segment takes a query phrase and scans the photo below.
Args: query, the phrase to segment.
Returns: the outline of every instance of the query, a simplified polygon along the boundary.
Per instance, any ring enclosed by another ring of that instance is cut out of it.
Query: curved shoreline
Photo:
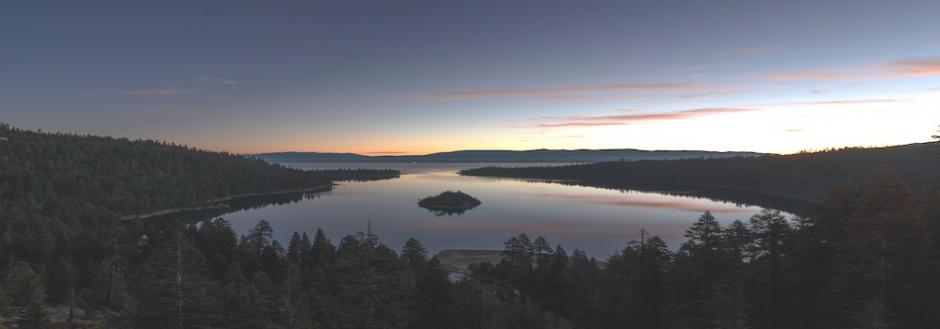
[[[229,205],[221,204],[213,204],[215,203],[227,201],[240,198],[271,195],[290,194],[296,193],[319,192],[331,190],[336,184],[329,184],[313,187],[300,189],[282,190],[267,192],[246,193],[227,196],[208,200],[203,203],[206,205],[184,207],[170,208],[145,213],[121,216],[121,221],[138,220],[183,212],[192,211],[207,210],[227,208]]]

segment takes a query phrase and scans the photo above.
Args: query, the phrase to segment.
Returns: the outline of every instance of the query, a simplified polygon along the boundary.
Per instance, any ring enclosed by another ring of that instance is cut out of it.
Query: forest
[[[0,264],[6,283],[17,270],[30,269],[36,276],[37,283],[48,286],[63,284],[62,272],[87,279],[96,276],[102,264],[112,257],[127,239],[127,226],[120,221],[123,216],[181,207],[199,206],[211,200],[237,195],[332,187],[332,180],[371,179],[378,176],[397,176],[398,172],[359,170],[342,170],[321,173],[292,169],[234,154],[211,152],[163,142],[22,130],[0,122],[0,256]],[[53,293],[41,299],[51,305],[62,300]]]
[[[834,186],[801,217],[789,217],[769,210],[723,225],[707,211],[687,228],[683,245],[667,246],[660,238],[643,233],[638,241],[624,241],[624,249],[592,257],[577,249],[549,243],[548,239],[520,234],[505,241],[500,262],[475,264],[461,274],[439,262],[414,238],[399,249],[381,243],[376,232],[357,232],[333,243],[323,231],[294,233],[285,244],[275,240],[271,225],[264,220],[240,237],[224,218],[120,221],[120,215],[195,204],[225,195],[304,188],[332,182],[322,175],[276,166],[242,156],[207,152],[165,143],[25,131],[3,125],[0,132],[0,312],[2,328],[658,328],[930,328],[940,320],[940,176],[928,174],[912,189],[908,170],[877,169],[860,183]],[[925,144],[921,158],[940,156],[934,144]]]
[[[507,239],[500,263],[471,264],[470,271],[459,281],[415,239],[409,239],[399,251],[381,243],[375,232],[358,232],[333,243],[321,229],[311,235],[295,231],[286,246],[273,239],[272,226],[264,220],[240,237],[222,217],[198,222],[155,220],[128,226],[106,259],[87,266],[87,273],[71,258],[61,257],[50,267],[16,260],[7,264],[4,288],[0,293],[0,312],[20,327],[147,328],[926,328],[939,321],[940,271],[940,183],[923,194],[913,194],[897,176],[885,172],[859,188],[838,187],[814,209],[813,217],[788,217],[768,209],[749,218],[722,225],[707,211],[685,230],[686,241],[675,250],[656,237],[643,235],[638,241],[624,241],[624,247],[600,261],[575,248],[571,252],[541,236],[530,239],[525,233]]]
[[[923,191],[928,184],[928,179],[940,165],[940,159],[931,155],[936,153],[937,142],[877,148],[849,148],[800,153],[789,155],[767,155],[756,157],[710,158],[667,160],[618,161],[550,167],[526,167],[514,168],[488,167],[461,171],[461,175],[567,181],[584,185],[615,186],[628,187],[639,184],[673,184],[687,186],[739,189],[779,195],[804,200],[821,201],[833,186],[842,185],[859,186],[876,172],[888,168],[895,171],[916,191]]]

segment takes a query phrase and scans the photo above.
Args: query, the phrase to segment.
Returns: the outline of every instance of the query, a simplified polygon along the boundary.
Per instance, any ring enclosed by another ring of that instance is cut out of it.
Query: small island
[[[468,210],[479,206],[482,202],[475,198],[467,194],[460,191],[455,192],[451,191],[447,191],[435,196],[430,196],[419,201],[418,205],[423,208],[427,209],[439,216],[457,214],[461,214]]]

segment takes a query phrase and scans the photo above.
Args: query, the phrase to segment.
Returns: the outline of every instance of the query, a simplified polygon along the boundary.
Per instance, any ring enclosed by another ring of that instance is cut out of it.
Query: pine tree
[[[546,267],[550,260],[550,256],[552,255],[553,251],[551,246],[549,242],[542,236],[537,236],[533,243],[533,253],[536,259],[536,264],[539,269]]]
[[[193,247],[188,237],[177,231],[156,247],[143,266],[141,277],[140,312],[137,317],[135,326],[141,328],[192,328],[210,325],[219,319],[215,318],[216,304],[210,292],[215,290],[211,283],[207,278],[207,272],[201,251]]]
[[[750,219],[751,228],[755,242],[754,246],[760,265],[761,276],[766,279],[766,288],[762,289],[758,312],[760,318],[765,320],[767,327],[772,329],[780,328],[784,319],[782,314],[786,309],[783,304],[782,296],[784,285],[783,265],[785,254],[785,248],[784,244],[792,232],[786,218],[778,211],[765,210]]]
[[[683,236],[687,238],[687,241],[682,248],[694,256],[697,253],[715,253],[721,243],[721,229],[720,225],[712,214],[707,210],[693,225],[686,230]]]
[[[409,238],[406,242],[402,250],[400,257],[410,268],[417,277],[421,276],[427,266],[427,250],[419,241],[413,238]]]
[[[413,324],[407,327],[420,329],[424,328],[431,329],[448,327],[455,323],[454,314],[458,306],[455,302],[453,287],[448,278],[448,273],[436,258],[432,258],[427,264],[426,270],[419,278],[414,297],[413,311],[416,315]]]
[[[314,266],[324,266],[327,264],[332,263],[336,249],[321,229],[318,229],[315,235],[311,253]]]
[[[287,256],[291,263],[298,264],[301,259],[304,249],[302,245],[301,236],[298,232],[294,231],[292,235],[288,245],[287,252]]]
[[[247,236],[247,241],[254,252],[260,257],[265,248],[270,245],[271,241],[273,241],[273,229],[268,221],[264,220],[260,220]]]
[[[869,300],[882,304],[889,320],[896,319],[900,325],[914,327],[927,323],[934,314],[926,309],[934,297],[927,294],[934,285],[924,279],[925,266],[923,260],[928,258],[927,248],[927,236],[920,209],[916,204],[914,196],[895,173],[888,171],[880,173],[870,184],[864,186],[858,198],[855,210],[846,223],[848,258],[854,260],[850,267],[842,270],[854,272],[860,287],[867,287],[868,295],[856,296],[855,300]]]

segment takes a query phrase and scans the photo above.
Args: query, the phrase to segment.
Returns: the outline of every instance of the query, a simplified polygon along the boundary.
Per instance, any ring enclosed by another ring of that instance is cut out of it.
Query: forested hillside
[[[536,298],[548,311],[577,323],[579,328],[820,328],[932,328],[940,321],[940,208],[940,182],[934,181],[925,193],[914,194],[895,176],[888,174],[874,177],[860,188],[841,188],[833,190],[806,218],[786,218],[778,212],[764,211],[745,221],[735,221],[724,227],[708,212],[687,228],[684,235],[687,239],[677,250],[650,234],[626,244],[625,248],[609,257],[604,267],[577,250],[569,256],[561,246],[552,246],[543,238],[520,235],[506,241],[503,261],[498,264],[481,264],[473,267],[479,275],[508,282]]]
[[[805,218],[786,218],[777,212],[765,211],[722,227],[710,213],[705,213],[685,231],[686,242],[675,249],[649,233],[634,241],[624,241],[625,247],[602,262],[574,248],[571,253],[542,237],[514,236],[505,242],[500,264],[474,264],[466,280],[450,281],[448,271],[413,238],[398,251],[382,244],[371,231],[347,236],[334,245],[319,229],[313,236],[296,231],[285,247],[273,239],[273,228],[264,220],[240,238],[223,218],[194,223],[159,221],[130,226],[109,257],[88,265],[89,275],[74,271],[73,259],[62,258],[50,268],[17,261],[8,265],[4,293],[0,294],[0,311],[25,328],[49,327],[54,314],[45,305],[67,305],[75,292],[77,310],[73,323],[80,327],[143,328],[477,328],[645,328],[928,328],[939,320],[940,285],[935,278],[940,274],[940,183],[926,193],[912,194],[896,176],[883,175],[858,189],[836,189]]]
[[[136,141],[103,137],[43,133],[18,129],[0,123],[0,261],[0,266],[5,272],[6,291],[12,294],[18,291],[16,276],[28,268],[37,275],[24,284],[55,286],[74,279],[86,286],[98,274],[103,260],[113,256],[123,235],[124,227],[118,222],[121,216],[168,208],[198,205],[211,199],[239,194],[330,186],[330,180],[314,173],[290,169],[232,154],[217,153],[153,141]],[[58,301],[62,298],[63,290],[48,289],[49,296]],[[28,296],[13,295],[15,303],[23,303]],[[0,293],[0,304],[5,296]]]
[[[860,178],[864,185],[831,189],[805,217],[787,218],[769,210],[723,227],[708,212],[686,230],[686,242],[675,250],[653,236],[625,242],[625,248],[599,261],[574,248],[571,254],[541,237],[516,236],[506,241],[500,264],[476,264],[465,280],[455,281],[416,239],[409,240],[399,252],[381,243],[373,232],[350,234],[334,245],[323,232],[295,232],[286,246],[273,239],[273,228],[264,220],[246,235],[238,236],[224,218],[196,221],[186,216],[119,222],[120,214],[191,205],[227,195],[303,188],[331,183],[323,175],[351,178],[364,175],[394,176],[391,171],[302,172],[236,156],[153,142],[23,131],[4,126],[0,130],[0,311],[0,328],[407,328],[646,328],[927,328],[940,321],[940,261],[940,181],[915,176],[908,165],[940,153],[929,144],[892,149],[904,179],[888,171]],[[834,151],[841,164],[872,158],[871,150]],[[799,155],[792,158],[708,160],[741,166],[737,161],[786,161],[797,159],[828,163],[815,155]],[[799,163],[813,178],[834,172]],[[705,170],[716,170],[706,159],[680,162],[706,165]],[[773,166],[802,180],[786,165]],[[923,182],[914,192],[905,181]],[[900,152],[921,146],[926,153]]]
[[[621,184],[627,187],[632,183],[660,183],[710,187],[726,187],[751,190],[782,195],[802,199],[821,200],[833,186],[841,185],[858,186],[880,170],[896,171],[915,191],[923,190],[928,179],[940,165],[940,157],[936,154],[940,146],[937,142],[880,148],[851,148],[829,151],[788,155],[769,155],[758,157],[749,157],[673,160],[653,160],[629,162],[611,162],[553,167],[502,168],[493,167],[465,170],[460,173],[464,175],[531,179],[570,180],[587,185],[594,183],[608,187],[614,184]]]
[[[0,144],[0,194],[5,204],[14,204],[21,208],[29,206],[46,214],[54,216],[57,209],[70,209],[69,217],[80,222],[105,220],[119,214],[145,212],[165,208],[193,205],[210,199],[236,194],[314,187],[329,184],[329,180],[313,173],[284,168],[237,155],[205,151],[153,141],[135,141],[102,137],[44,133],[21,130],[2,125],[0,131],[3,140]],[[90,206],[114,214],[73,212]]]

